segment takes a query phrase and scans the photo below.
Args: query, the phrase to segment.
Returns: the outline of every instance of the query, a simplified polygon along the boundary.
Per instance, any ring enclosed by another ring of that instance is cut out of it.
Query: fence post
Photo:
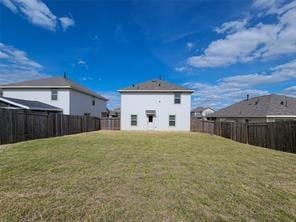
[[[249,144],[249,122],[247,119],[245,123],[246,131],[246,144]]]

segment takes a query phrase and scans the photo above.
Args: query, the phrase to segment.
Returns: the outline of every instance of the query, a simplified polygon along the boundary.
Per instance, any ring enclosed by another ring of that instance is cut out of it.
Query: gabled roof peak
[[[163,80],[157,79],[153,79],[148,81],[137,84],[132,84],[132,86],[127,87],[120,90],[118,91],[121,92],[135,92],[139,91],[144,92],[184,92],[191,93],[194,91],[182,86],[179,86],[173,83],[168,82]]]

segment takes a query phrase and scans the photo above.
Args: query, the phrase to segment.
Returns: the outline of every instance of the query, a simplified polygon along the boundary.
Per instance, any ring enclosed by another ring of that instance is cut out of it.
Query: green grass
[[[56,138],[38,140],[0,147],[0,221],[42,221],[46,220],[57,221],[79,221],[83,220],[96,221],[255,221],[296,221],[296,155],[260,148],[238,143],[215,136],[195,133],[151,133],[111,132],[95,132]]]

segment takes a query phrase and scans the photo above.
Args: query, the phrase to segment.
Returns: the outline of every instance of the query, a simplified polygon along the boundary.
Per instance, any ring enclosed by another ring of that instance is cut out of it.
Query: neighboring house
[[[102,112],[102,113],[101,117],[106,118],[113,118],[120,117],[120,108],[115,108],[117,109],[111,110],[107,109],[106,112]]]
[[[121,111],[119,110],[121,110],[119,106],[118,108],[116,108],[113,110],[111,110],[109,116],[114,117],[120,117],[120,115]]]
[[[62,109],[57,107],[52,106],[38,101],[33,101],[17,99],[14,98],[0,97],[0,109],[15,109],[26,110],[42,112],[52,112],[57,113],[62,112]]]
[[[53,77],[55,78],[50,78],[34,80],[4,85],[0,85],[0,90],[3,97],[6,97],[19,99],[37,101],[53,106],[57,107],[62,109],[64,114],[75,115],[88,115],[93,116],[100,117],[102,112],[106,111],[106,107],[107,99],[98,94],[93,92],[86,88],[66,78],[60,77]]]
[[[191,117],[193,117],[206,120],[207,119],[207,115],[211,114],[211,113],[215,112],[212,108],[208,107],[198,107],[194,109],[191,112]]]
[[[190,128],[191,95],[193,91],[183,87],[175,85],[175,84],[160,80],[154,80],[138,84],[119,90],[121,97],[121,130],[151,130],[174,131],[189,131]]]
[[[242,122],[271,122],[289,120],[296,120],[296,98],[280,95],[271,94],[271,95],[260,96],[244,100],[227,107],[208,115],[208,117],[214,118],[218,120],[222,120]]]

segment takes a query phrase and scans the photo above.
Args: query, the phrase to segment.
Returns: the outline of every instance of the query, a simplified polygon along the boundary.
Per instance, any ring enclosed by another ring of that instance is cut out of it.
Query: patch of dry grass
[[[7,146],[0,153],[0,219],[4,221],[66,220],[71,221],[85,220],[96,221],[194,221],[202,220],[209,221],[296,221],[296,155],[245,145],[214,136],[194,133],[166,133],[94,132],[64,137],[38,140]]]

